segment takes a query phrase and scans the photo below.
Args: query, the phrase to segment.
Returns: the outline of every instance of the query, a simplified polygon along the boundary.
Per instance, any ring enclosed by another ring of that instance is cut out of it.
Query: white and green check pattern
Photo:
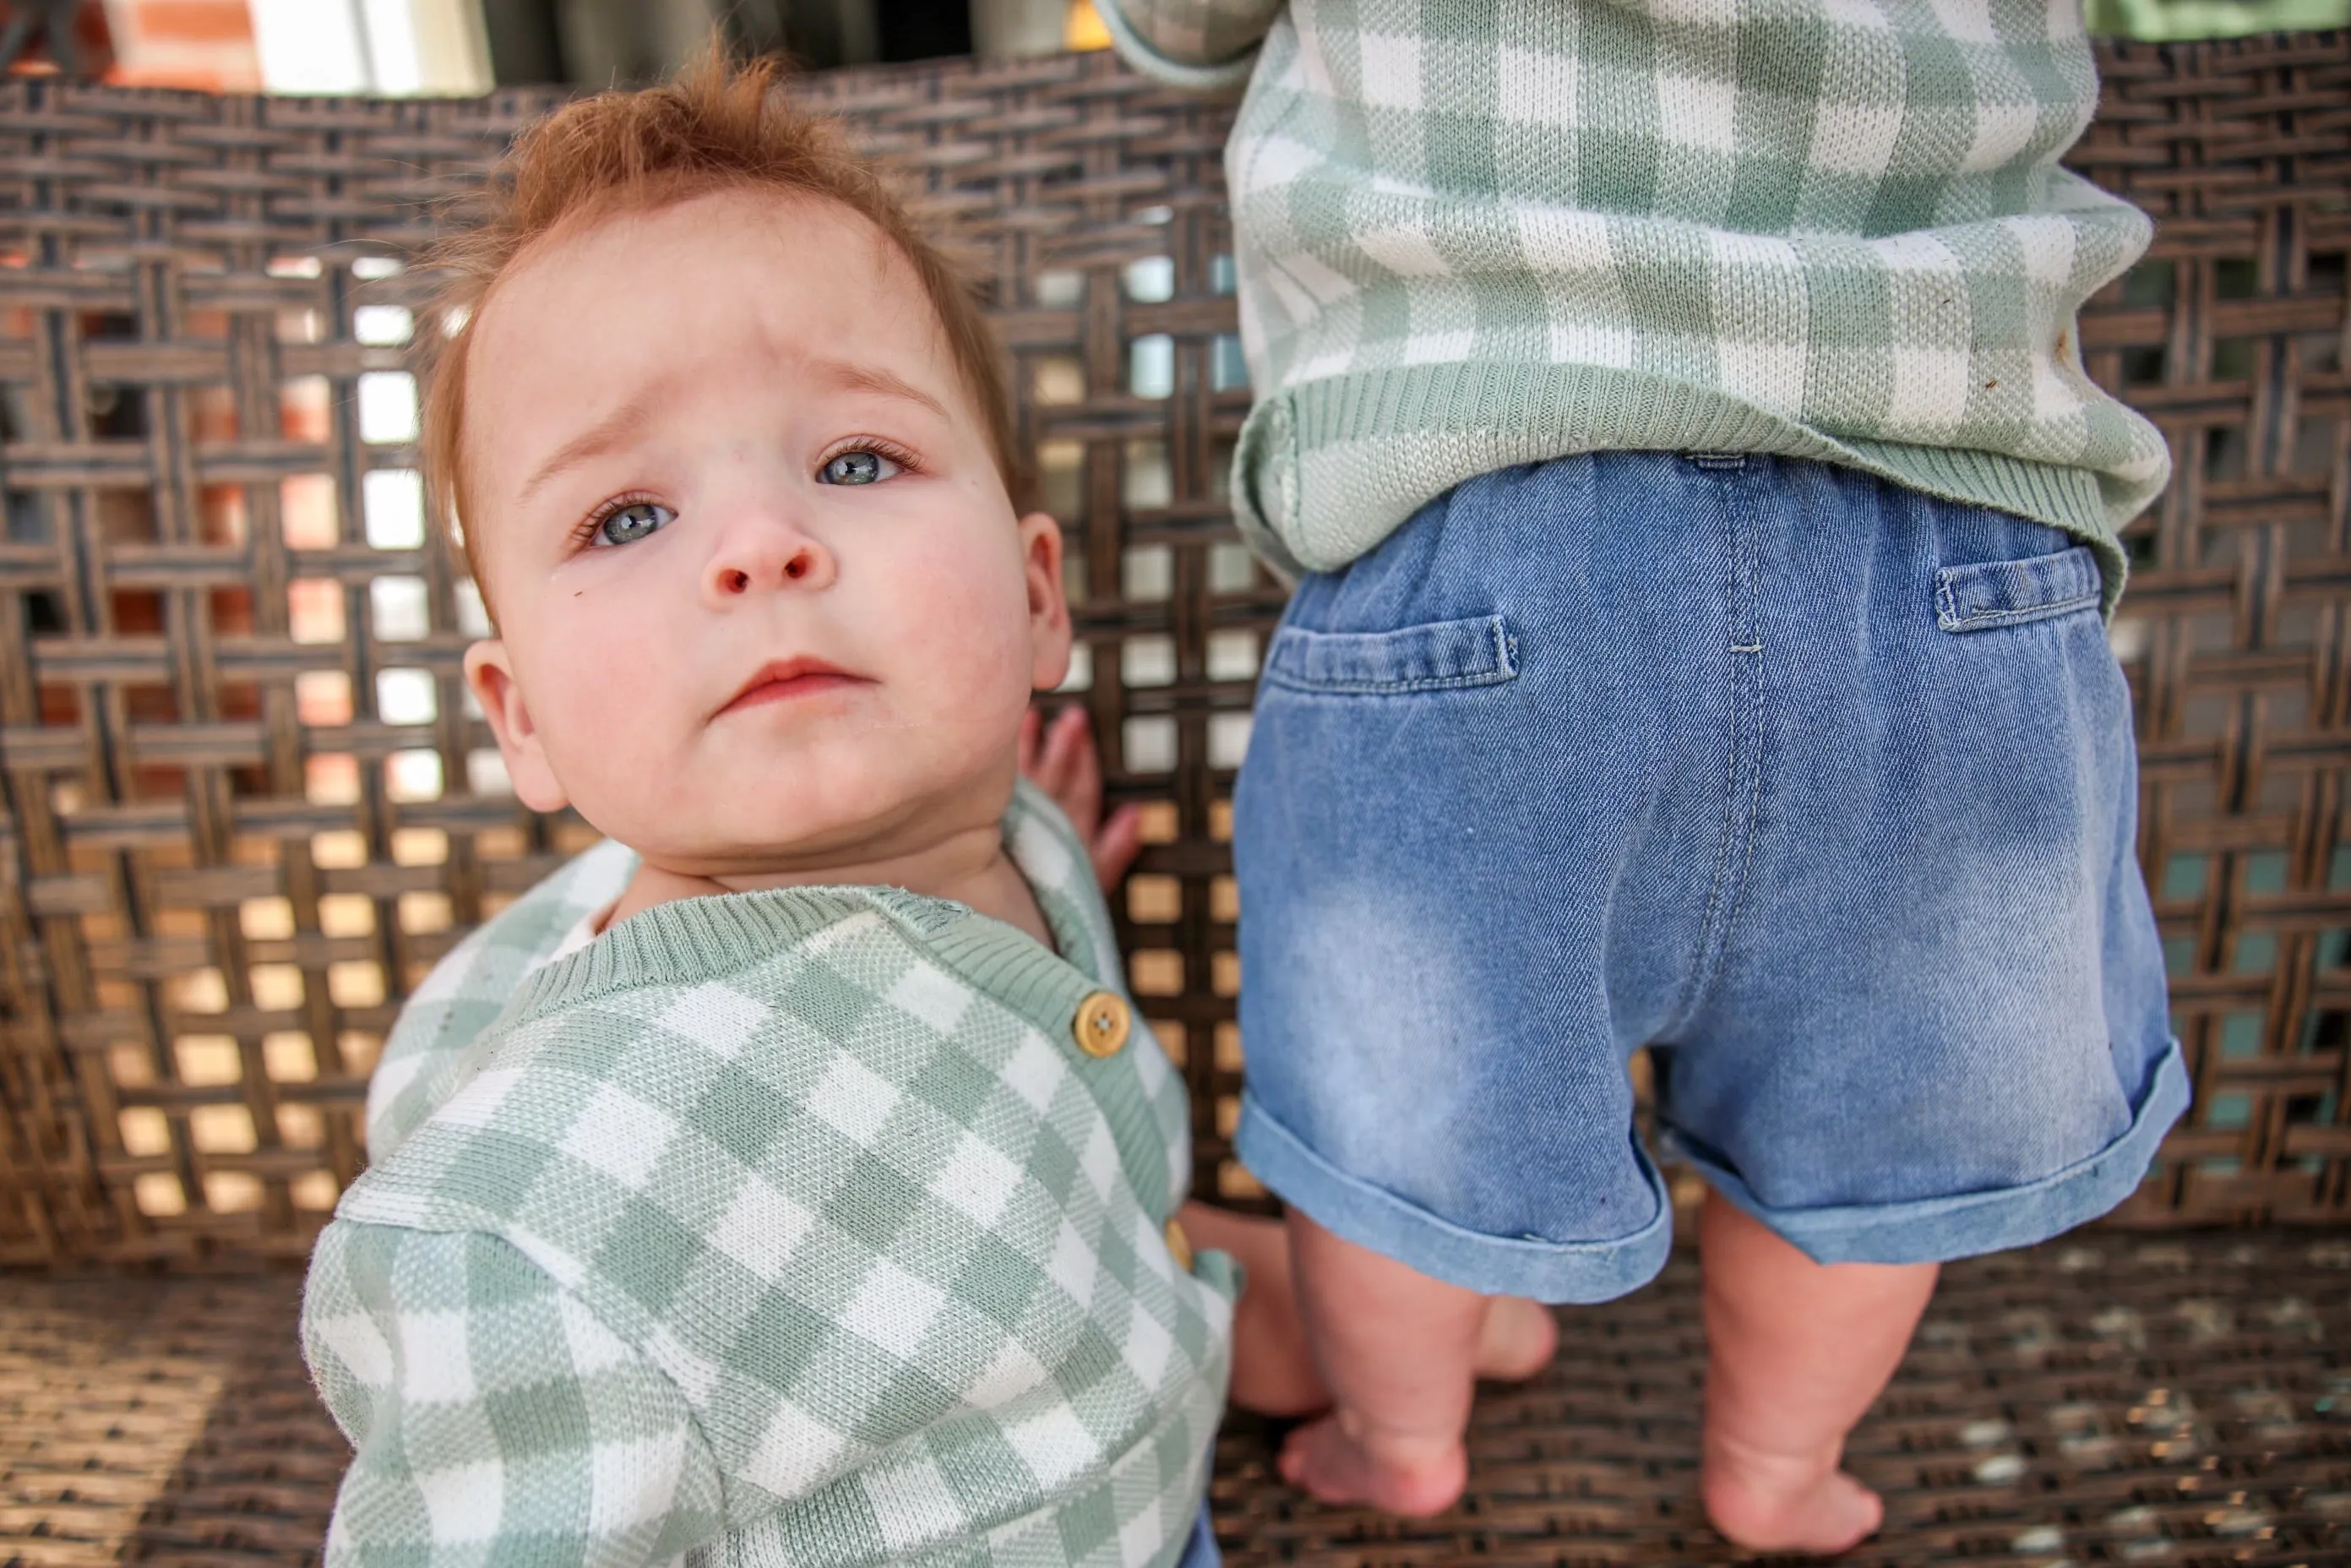
[[[315,1253],[304,1308],[304,1347],[321,1392],[355,1448],[327,1544],[333,1564],[767,1563],[802,1564],[1174,1564],[1198,1513],[1228,1370],[1232,1270],[1218,1253],[1177,1270],[1162,1235],[1187,1174],[1184,1087],[1145,1032],[1107,1061],[1079,1051],[1070,1024],[1087,995],[1124,988],[1087,857],[1057,811],[1023,786],[1006,832],[1068,959],[960,906],[882,888],[797,889],[681,901],[629,918],[579,952],[545,963],[573,923],[615,896],[632,868],[625,851],[590,851],[451,954],[402,1019],[370,1104],[377,1163],[349,1192]]]
[[[2073,329],[2080,303],[2141,254],[2150,231],[2143,214],[2056,166],[2095,108],[2097,82],[2077,0],[1096,0],[1113,37],[1138,68],[1186,86],[1249,85],[1227,152],[1244,348],[1259,399],[1238,450],[1234,492],[1242,525],[1280,566],[1330,570],[1368,549],[1426,501],[1480,472],[1574,452],[1614,449],[1767,452],[1847,464],[1937,495],[2012,511],[2064,528],[2099,549],[2116,589],[2124,565],[2113,534],[2163,486],[2169,463],[2160,434],[2085,378]]]

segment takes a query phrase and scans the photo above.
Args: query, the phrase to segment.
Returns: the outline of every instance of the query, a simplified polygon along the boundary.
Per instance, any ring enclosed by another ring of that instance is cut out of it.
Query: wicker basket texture
[[[299,1256],[364,1157],[359,1115],[368,1073],[402,999],[448,946],[590,838],[583,823],[535,817],[512,800],[458,672],[480,603],[420,504],[411,339],[432,332],[428,280],[409,266],[546,96],[448,102],[224,99],[16,82],[0,89],[0,1265]],[[2107,47],[2105,110],[2073,162],[2158,215],[2157,248],[2085,314],[2088,368],[2165,426],[2179,478],[2129,537],[2137,570],[2115,640],[2133,681],[2144,758],[2143,839],[2199,1101],[2122,1221],[2156,1226],[2351,1218],[2351,842],[2345,834],[2351,690],[2351,37],[2312,35],[2183,47]],[[1067,699],[1087,705],[1105,742],[1114,796],[1146,803],[1149,846],[1117,899],[1137,995],[1195,1090],[1201,1190],[1246,1203],[1261,1196],[1228,1153],[1240,1061],[1228,808],[1260,650],[1283,598],[1232,532],[1224,476],[1249,397],[1238,352],[1219,157],[1228,109],[1173,95],[1093,55],[841,72],[806,85],[899,172],[982,287],[1016,368],[1020,424],[1068,538],[1082,658]]]

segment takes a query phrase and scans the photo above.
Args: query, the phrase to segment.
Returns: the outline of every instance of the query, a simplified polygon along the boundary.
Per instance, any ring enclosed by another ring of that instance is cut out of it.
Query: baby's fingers
[[[1045,743],[1045,768],[1057,779],[1052,793],[1082,834],[1090,837],[1100,818],[1103,776],[1089,716],[1083,707],[1071,706],[1057,715]]]
[[[1082,835],[1090,834],[1100,809],[1100,775],[1084,710],[1071,707],[1061,710],[1049,724],[1035,708],[1024,716],[1020,737],[1019,769],[1062,810]]]
[[[1019,739],[1019,763],[1022,773],[1052,800],[1084,840],[1092,841],[1101,815],[1102,774],[1085,710],[1073,706],[1061,710],[1048,727],[1035,709],[1024,716]]]
[[[1140,806],[1131,803],[1118,807],[1090,839],[1090,851],[1099,884],[1107,892],[1115,888],[1137,858],[1142,846],[1143,819]]]
[[[1032,706],[1025,711],[1019,723],[1017,737],[1017,763],[1020,774],[1043,786],[1038,777],[1042,724],[1042,714]]]
[[[1033,765],[1028,769],[1030,779],[1054,800],[1081,834],[1091,834],[1100,810],[1100,771],[1086,716],[1082,708],[1064,708],[1043,727]]]

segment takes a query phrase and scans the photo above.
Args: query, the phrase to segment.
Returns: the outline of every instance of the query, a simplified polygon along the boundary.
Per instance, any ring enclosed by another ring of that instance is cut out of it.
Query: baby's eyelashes
[[[590,549],[609,548],[636,542],[675,522],[678,515],[673,508],[641,495],[625,495],[608,501],[592,512],[580,528],[580,547]],[[913,455],[893,445],[868,439],[827,456],[818,466],[816,481],[828,486],[864,486],[885,482],[919,467]]]
[[[626,499],[606,507],[591,518],[587,543],[591,548],[617,546],[631,543],[653,534],[675,519],[675,511],[654,501]]]
[[[914,456],[900,447],[868,438],[830,455],[820,465],[816,477],[820,484],[841,486],[873,485],[918,467]]]

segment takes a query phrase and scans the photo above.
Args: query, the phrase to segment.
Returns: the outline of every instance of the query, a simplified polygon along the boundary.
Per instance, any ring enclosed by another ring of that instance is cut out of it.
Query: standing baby
[[[2145,248],[2145,216],[2058,167],[2097,100],[2078,0],[1094,0],[1126,57],[1178,85],[1248,88],[1227,153],[1243,341],[1256,393],[1231,486],[1244,531],[1299,590],[1270,649],[1236,811],[1247,1078],[1238,1154],[1289,1206],[1299,1301],[1336,1409],[1289,1440],[1283,1473],[1322,1498],[1427,1514],[1461,1493],[1474,1347],[1513,1298],[1593,1302],[1635,1290],[1666,1260],[1671,1206],[1635,1129],[1628,1058],[1647,1046],[1663,1140],[1708,1183],[1699,1226],[1709,1352],[1701,1492],[1717,1527],[1749,1549],[1837,1552],[1878,1526],[1881,1502],[1840,1468],[1844,1437],[1895,1371],[1945,1260],[2044,1239],[2127,1197],[2189,1098],[2148,901],[2134,858],[2136,781],[2128,693],[2104,636],[2126,564],[2116,533],[2165,483],[2162,438],[2084,376],[2074,315]]]

